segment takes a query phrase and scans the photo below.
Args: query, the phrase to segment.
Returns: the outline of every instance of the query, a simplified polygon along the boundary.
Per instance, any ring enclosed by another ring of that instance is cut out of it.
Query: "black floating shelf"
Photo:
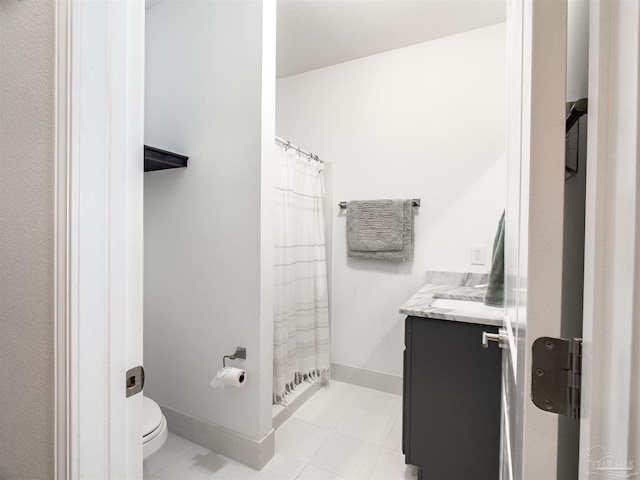
[[[176,168],[187,167],[187,163],[188,157],[186,156],[145,145],[144,148],[144,172]]]

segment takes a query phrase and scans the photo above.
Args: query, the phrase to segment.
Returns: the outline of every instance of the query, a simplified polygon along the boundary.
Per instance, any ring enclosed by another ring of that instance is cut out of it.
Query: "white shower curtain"
[[[285,403],[285,395],[305,379],[327,382],[329,377],[330,349],[325,233],[323,210],[324,187],[323,164],[299,155],[298,150],[281,148],[278,156],[275,183],[274,328],[274,403]]]

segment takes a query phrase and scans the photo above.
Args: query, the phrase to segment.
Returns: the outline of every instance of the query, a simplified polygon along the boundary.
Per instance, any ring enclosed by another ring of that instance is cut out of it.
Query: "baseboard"
[[[302,387],[306,387],[298,393],[291,394],[287,399],[287,406],[274,405],[274,411],[272,423],[274,430],[278,428],[289,418],[308,400],[321,388],[319,381],[311,383],[304,383],[297,387],[296,391]]]
[[[169,431],[211,450],[237,461],[257,470],[261,469],[274,456],[275,442],[274,429],[260,441],[258,441],[219,426],[213,425],[162,405],[159,405],[167,421]]]
[[[397,376],[349,366],[331,363],[331,379],[395,394],[402,395],[403,389],[403,377]]]

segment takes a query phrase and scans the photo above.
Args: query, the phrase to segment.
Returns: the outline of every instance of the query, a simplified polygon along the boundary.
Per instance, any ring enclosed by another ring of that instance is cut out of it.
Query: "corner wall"
[[[274,35],[264,30],[264,22],[276,22],[271,4],[252,1],[163,1],[147,10],[145,144],[189,155],[189,168],[145,173],[145,368],[147,372],[146,395],[177,412],[258,442],[271,432],[271,364],[263,362],[272,348],[265,333],[269,331],[269,274],[268,248],[260,240],[271,233],[266,211],[262,209],[264,191],[262,173],[263,139],[275,133],[272,119],[270,128],[266,119],[273,116],[273,90],[269,101],[269,85],[263,82],[263,52],[268,59],[270,46],[263,43],[263,34]],[[208,385],[222,365],[222,355],[233,353],[238,345],[247,348],[247,359],[229,362],[248,370],[245,388],[213,389]]]
[[[54,473],[54,184],[54,114],[55,2],[34,0],[27,2],[0,2],[0,305],[0,479],[54,478]]]
[[[497,224],[506,202],[506,40],[504,23],[277,80],[277,135],[317,154],[326,161],[333,162],[333,264],[332,363],[397,376],[402,375],[403,319],[397,309],[424,284],[426,270],[487,272],[490,268],[491,252]],[[375,198],[421,198],[423,204],[415,212],[415,249],[413,262],[398,263],[347,258],[345,225],[347,220],[336,204],[340,201]],[[474,244],[486,245],[487,258],[484,266],[470,266],[470,247]]]

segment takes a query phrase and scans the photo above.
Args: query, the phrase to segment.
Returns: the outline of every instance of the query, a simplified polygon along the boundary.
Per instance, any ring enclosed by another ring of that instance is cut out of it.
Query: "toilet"
[[[167,422],[159,406],[152,400],[143,396],[143,459],[146,459],[161,448],[167,439],[168,433]]]

